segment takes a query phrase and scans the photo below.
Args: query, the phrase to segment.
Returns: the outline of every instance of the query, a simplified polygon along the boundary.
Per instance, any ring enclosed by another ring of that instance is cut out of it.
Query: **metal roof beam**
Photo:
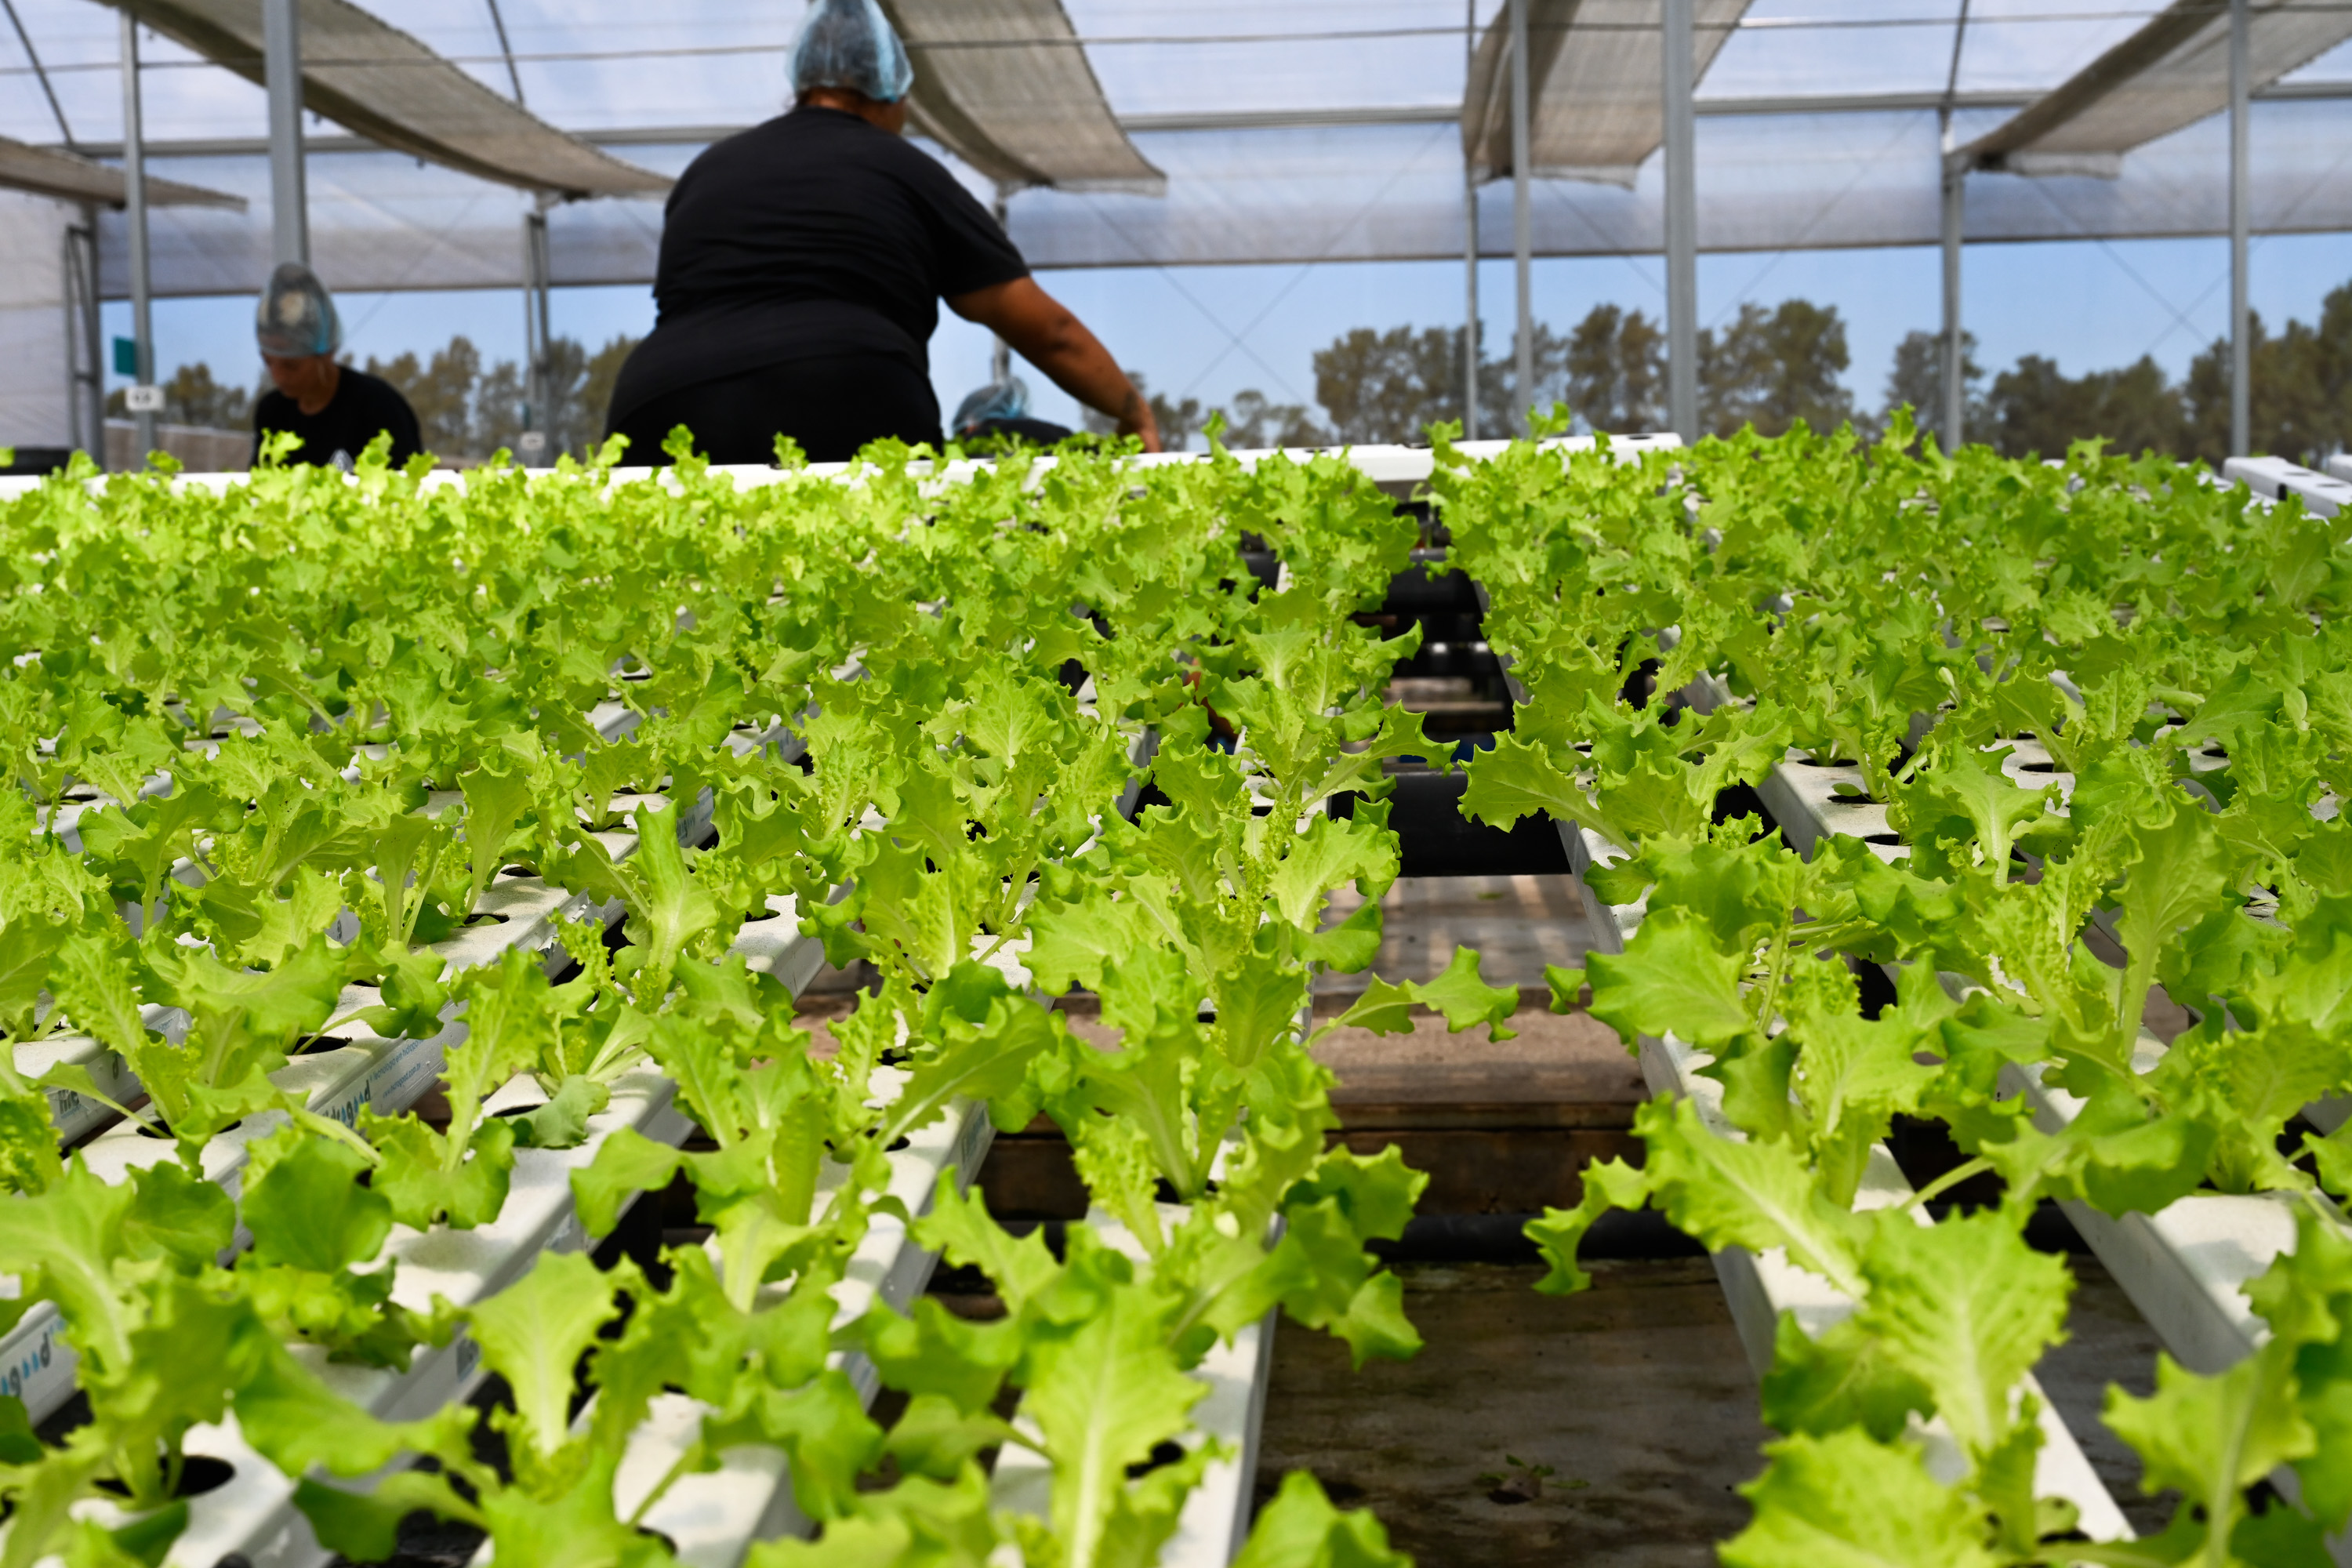
[[[1164,194],[1166,177],[1137,151],[1109,108],[1087,52],[1060,0],[880,0],[908,49],[916,74],[908,102],[910,128],[937,141],[1004,190],[1040,185],[1066,189]]]
[[[514,54],[499,5],[498,0],[486,0],[513,92],[515,103],[525,106],[526,100]]]
[[[1129,115],[1118,118],[1120,128],[1133,134],[1265,130],[1427,125],[1455,122],[1459,106],[1446,105]],[[1699,118],[1925,111],[1944,108],[1947,97],[1939,90],[1870,94],[1700,98],[1694,106]],[[600,128],[573,133],[577,140],[597,147],[705,146],[748,128],[731,124]],[[148,142],[150,157],[257,156],[268,152],[265,138],[183,138]],[[2352,81],[2303,83],[2276,83],[2252,95],[2256,102],[2352,100]],[[2034,102],[2040,95],[2012,91],[1958,92],[1949,100],[1956,110],[2016,110]],[[383,144],[357,135],[306,136],[306,150],[312,154],[385,152]],[[78,143],[78,151],[100,158],[121,156],[119,142]]]
[[[622,162],[556,129],[485,86],[417,40],[346,0],[299,0],[305,108],[381,145],[494,183],[574,197],[664,194],[671,181]],[[130,8],[144,25],[249,80],[265,85],[261,0],[110,0],[118,8]]]
[[[2008,121],[1952,155],[1966,165],[2016,173],[2115,175],[2124,153],[2229,107],[2230,6],[2226,0],[2175,0],[2063,84],[2041,96]],[[2352,7],[2337,2],[2296,4],[2294,0],[2259,0],[2249,8],[2249,71],[2256,98],[2317,96],[2292,90],[2261,90],[2352,35]],[[2336,97],[2344,94],[2340,84],[2311,84]]]
[[[1663,79],[1663,0],[1529,0],[1528,62],[1534,109],[1530,174],[1632,185],[1637,170],[1660,145],[1665,132],[1659,84]],[[1461,108],[1464,148],[1468,162],[1493,175],[1511,170],[1506,32],[1499,18],[1481,38]],[[1692,0],[1693,82],[1702,82],[1717,54],[1740,25],[1752,0]]]
[[[69,152],[0,138],[0,187],[68,201],[122,207],[127,200],[124,171]],[[195,205],[244,211],[248,205],[243,197],[150,176],[145,181],[145,200],[152,205]]]
[[[63,142],[69,148],[74,146],[75,139],[48,73],[12,0],[0,0],[0,5],[5,5],[10,22],[34,74],[58,123]]]

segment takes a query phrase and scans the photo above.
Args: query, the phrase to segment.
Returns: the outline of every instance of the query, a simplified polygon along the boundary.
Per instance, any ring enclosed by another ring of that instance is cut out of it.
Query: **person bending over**
[[[341,327],[331,296],[312,271],[299,263],[287,262],[275,268],[257,310],[257,338],[273,388],[258,400],[255,413],[256,441],[253,462],[258,464],[263,437],[280,431],[294,433],[302,442],[288,460],[348,469],[380,431],[391,433],[390,461],[401,465],[423,448],[417,418],[402,394],[383,380],[337,362]]]
[[[791,58],[796,106],[782,116],[709,147],[688,166],[668,198],[656,269],[656,328],[633,352],[616,381],[608,428],[629,438],[628,462],[663,464],[662,443],[676,426],[687,426],[699,453],[716,462],[767,462],[778,435],[789,436],[813,461],[845,460],[877,437],[940,444],[940,416],[927,353],[941,299],[961,316],[986,326],[1081,403],[1108,415],[1156,452],[1160,441],[1148,405],[1092,331],[1038,286],[1001,226],[940,163],[902,139],[913,68],[876,0],[821,0],[811,10]]]

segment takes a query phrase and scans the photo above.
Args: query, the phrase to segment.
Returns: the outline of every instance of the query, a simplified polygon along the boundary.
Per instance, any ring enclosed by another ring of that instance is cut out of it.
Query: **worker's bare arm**
[[[947,299],[948,305],[960,316],[985,326],[1081,403],[1118,419],[1118,433],[1140,435],[1147,451],[1160,450],[1160,438],[1149,404],[1092,332],[1075,315],[1027,277]]]

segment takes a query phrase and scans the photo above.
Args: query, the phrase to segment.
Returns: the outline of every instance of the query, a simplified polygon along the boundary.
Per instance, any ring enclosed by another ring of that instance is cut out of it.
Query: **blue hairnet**
[[[256,331],[261,353],[276,357],[297,358],[334,353],[341,346],[339,320],[330,295],[314,273],[301,263],[287,262],[276,268],[260,299],[257,311]]]
[[[791,56],[791,75],[795,96],[816,87],[847,88],[880,102],[895,102],[905,97],[915,76],[907,51],[876,0],[816,0],[807,14]]]
[[[952,432],[965,432],[988,420],[1024,418],[1028,412],[1028,390],[1022,379],[1008,376],[1005,380],[987,384],[968,395],[958,407],[950,427]]]

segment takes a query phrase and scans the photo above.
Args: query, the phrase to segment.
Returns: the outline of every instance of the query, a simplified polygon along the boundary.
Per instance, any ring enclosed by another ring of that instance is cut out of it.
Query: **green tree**
[[[1344,335],[1314,355],[1318,399],[1332,423],[1326,439],[1339,442],[1422,442],[1433,422],[1462,419],[1463,329],[1397,327],[1383,332],[1360,327]],[[1482,333],[1478,381],[1479,435],[1489,438],[1517,433],[1518,417],[1515,353],[1485,357]],[[1533,331],[1534,384],[1528,401],[1542,410],[1569,395],[1569,342],[1538,321]]]
[[[1519,390],[1517,384],[1516,334],[1505,352],[1492,358],[1481,356],[1479,377],[1480,437],[1500,438],[1517,435],[1520,427]],[[1575,414],[1585,413],[1581,405],[1574,403],[1570,367],[1570,340],[1555,334],[1547,324],[1538,321],[1533,326],[1531,359],[1535,380],[1526,401],[1535,409],[1549,412],[1559,401],[1569,400]],[[1459,375],[1457,356],[1454,375]]]
[[[1815,430],[1830,430],[1853,419],[1853,396],[1839,379],[1850,363],[1844,324],[1835,307],[1790,299],[1769,311],[1751,301],[1741,306],[1737,319],[1719,334],[1709,329],[1698,332],[1701,425],[1717,434],[1728,436],[1749,425],[1766,436],[1781,435],[1801,418]]]
[[[1665,339],[1662,326],[1638,310],[1627,311],[1611,303],[1594,307],[1572,331],[1565,346],[1566,402],[1596,429],[1624,433],[1658,430],[1665,425]]]
[[[501,360],[478,378],[475,387],[472,431],[475,456],[485,457],[502,449],[515,454],[523,430],[541,426],[526,420],[528,381],[524,369],[514,361]]]
[[[2352,283],[2333,289],[2326,298],[2316,327],[2291,320],[2279,336],[2268,336],[2257,313],[2252,317],[2251,455],[2273,455],[2313,464],[2352,443]],[[2230,343],[2221,338],[2193,361],[2182,389],[2191,452],[2216,465],[2230,453]]]
[[[1166,451],[1188,450],[1192,437],[1202,427],[1207,418],[1198,399],[1188,397],[1175,403],[1162,394],[1150,391],[1148,377],[1142,371],[1129,369],[1127,374],[1139,392],[1145,394]],[[1081,408],[1082,428],[1090,434],[1108,435],[1116,430],[1117,420],[1091,408]]]
[[[243,429],[251,425],[253,395],[246,388],[216,384],[207,363],[201,362],[192,365],[183,365],[163,386],[165,404],[163,417],[166,422],[218,429]]]
[[[2150,355],[2121,370],[2091,372],[2078,378],[2067,378],[2051,359],[2028,354],[2011,370],[1996,376],[1988,400],[1983,437],[2007,456],[2061,456],[2074,440],[2103,436],[2116,451],[2136,454],[2148,450],[2178,454],[2187,450],[2189,427],[2182,397]]]
[[[1332,444],[1331,433],[1318,425],[1305,405],[1274,403],[1255,388],[1238,392],[1230,406],[1220,411],[1225,417],[1225,428],[1221,439],[1232,449],[1324,446]]]
[[[1352,330],[1313,355],[1317,398],[1330,418],[1331,433],[1339,443],[1420,441],[1431,422],[1461,419],[1463,404],[1462,329],[1398,327],[1381,332],[1366,327]]]
[[[482,361],[478,349],[460,334],[422,363],[414,352],[405,352],[385,363],[370,356],[365,371],[386,381],[402,393],[417,416],[425,450],[446,459],[478,456],[473,429],[476,383],[480,375]]]
[[[1888,379],[1883,418],[1906,405],[1912,408],[1921,435],[1934,434],[1940,447],[1948,451],[1958,444],[1941,429],[1944,408],[1944,339],[1942,333],[1914,330],[1897,344],[1893,369]],[[1978,342],[1974,333],[1963,331],[1961,341],[1963,441],[1972,435],[1983,438],[1987,413],[1981,388],[1983,370],[1973,355]]]
[[[1165,395],[1154,392],[1149,395],[1149,401],[1165,448],[1171,451],[1190,449],[1192,437],[1205,426],[1207,416],[1199,399],[1186,396],[1180,402],[1171,402]]]
[[[587,357],[578,399],[583,419],[582,442],[575,450],[584,453],[601,442],[608,427],[611,400],[619,374],[627,359],[641,340],[623,333],[614,337]]]
[[[216,383],[206,362],[180,366],[163,384],[164,405],[160,416],[161,423],[225,430],[250,429],[255,395],[247,389]],[[129,417],[127,396],[120,387],[108,395],[104,407],[109,417]]]
[[[612,392],[623,364],[638,340],[622,334],[592,353],[574,339],[557,337],[548,350],[548,407],[526,413],[530,388],[525,367],[506,359],[487,364],[478,349],[461,334],[423,362],[411,351],[383,362],[370,358],[365,368],[402,391],[417,415],[426,449],[444,459],[479,459],[499,449],[515,450],[525,428],[542,429],[551,438],[550,458],[562,452],[583,457],[602,440]]]

